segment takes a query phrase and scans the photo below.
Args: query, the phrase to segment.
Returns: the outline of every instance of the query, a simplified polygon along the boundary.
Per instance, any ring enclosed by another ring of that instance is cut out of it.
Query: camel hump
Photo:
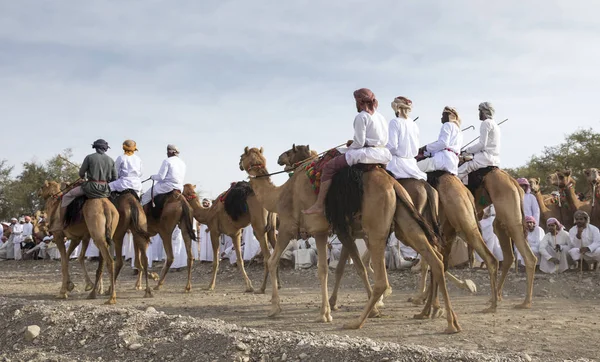
[[[245,181],[240,181],[232,184],[231,188],[227,191],[223,198],[223,202],[226,213],[235,221],[248,212],[247,197],[254,194],[253,190],[249,183]]]

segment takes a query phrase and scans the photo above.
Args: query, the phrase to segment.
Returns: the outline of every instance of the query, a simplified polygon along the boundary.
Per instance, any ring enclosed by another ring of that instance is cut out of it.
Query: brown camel
[[[560,209],[557,204],[550,203],[546,203],[544,195],[541,194],[540,189],[540,178],[530,178],[529,180],[531,193],[534,195],[537,201],[540,208],[540,227],[546,229],[546,221],[550,218],[555,218],[561,221],[561,214]]]
[[[260,244],[263,257],[265,270],[263,282],[259,293],[265,292],[268,275],[267,261],[271,255],[267,242],[267,218],[272,217],[270,225],[274,225],[274,214],[269,214],[261,205],[248,184],[242,184],[242,187],[235,187],[229,190],[224,197],[231,197],[233,206],[232,216],[226,210],[225,202],[218,200],[209,208],[203,208],[196,196],[195,185],[185,184],[183,193],[194,211],[194,217],[199,223],[207,225],[210,232],[213,252],[212,277],[207,290],[214,290],[219,262],[219,237],[222,233],[232,238],[237,258],[237,265],[245,281],[246,287],[246,292],[253,292],[254,288],[244,269],[244,262],[241,252],[241,239],[242,229],[251,225]],[[275,242],[271,239],[273,247]]]
[[[591,168],[589,169],[585,169],[584,173],[592,191],[592,200],[589,207],[590,211],[589,213],[590,219],[590,223],[598,228],[600,225],[600,188],[597,186],[600,186],[600,171],[596,168]]]
[[[574,214],[577,210],[581,209],[590,214],[591,210],[591,204],[586,201],[580,201],[575,192],[576,181],[573,179],[571,170],[567,169],[562,171],[558,170],[554,173],[548,176],[548,182],[557,187],[562,197],[564,194],[564,202],[561,202],[561,219],[559,219],[567,231],[574,225]]]
[[[191,282],[191,275],[193,263],[193,256],[191,248],[191,244],[192,240],[196,240],[196,236],[193,230],[193,213],[187,200],[179,190],[175,190],[170,193],[162,196],[166,198],[159,217],[155,218],[149,203],[144,209],[146,214],[148,225],[148,231],[151,237],[159,233],[162,240],[166,255],[166,261],[160,274],[160,279],[154,289],[159,291],[164,283],[167,274],[174,259],[172,244],[172,236],[176,226],[180,228],[184,242],[187,254],[187,283],[185,288],[185,292],[190,292],[192,287]],[[136,254],[141,251],[136,250]]]
[[[499,240],[503,253],[502,274],[498,286],[498,300],[502,300],[502,290],[508,272],[514,261],[514,256],[511,239],[523,258],[526,267],[527,285],[526,297],[523,303],[515,307],[520,308],[531,308],[533,285],[533,281],[537,259],[533,253],[525,237],[524,214],[523,203],[524,191],[514,178],[503,170],[495,168],[485,175],[481,184],[476,191],[475,200],[481,200],[477,203],[478,213],[482,213],[484,208],[493,203],[496,211],[496,218],[494,222],[494,230]]]
[[[481,234],[475,212],[475,207],[472,196],[466,187],[455,177],[449,175],[441,177],[437,191],[443,191],[439,195],[433,187],[424,181],[413,179],[402,179],[398,181],[406,189],[419,213],[424,216],[428,222],[433,225],[441,224],[438,218],[438,196],[441,205],[439,213],[444,231],[443,235],[446,240],[445,258],[447,259],[458,233],[462,233],[465,239],[482,257],[488,266],[491,283],[491,290],[495,291],[497,278],[498,262],[486,246]],[[288,170],[293,169],[292,165],[296,165],[305,160],[314,156],[308,152],[309,146],[295,146],[281,155],[278,161],[280,165],[286,164]],[[342,253],[336,271],[336,283],[330,300],[333,308],[337,299],[337,294],[347,256],[342,246]],[[425,286],[428,267],[427,263],[422,263],[422,274],[420,286],[420,294],[409,299],[415,304],[422,304],[428,296]],[[461,281],[446,270],[445,275],[460,288],[475,292],[476,288],[474,283],[470,280]],[[492,297],[492,306],[487,310],[493,312],[496,308],[496,299]]]
[[[430,243],[438,241],[433,232],[413,206],[407,193],[398,183],[381,168],[377,168],[362,175],[364,195],[360,205],[362,230],[368,235],[368,247],[371,252],[375,281],[372,294],[360,317],[354,322],[343,327],[356,329],[362,327],[381,296],[390,288],[385,267],[384,253],[387,239],[392,220],[396,220],[395,228],[396,234],[417,250],[432,267],[432,275],[441,287],[446,307],[448,326],[445,332],[452,333],[460,331],[456,315],[452,309],[444,278],[443,264]],[[240,168],[249,174],[251,186],[259,200],[267,210],[278,213],[280,220],[279,238],[273,254],[269,261],[273,294],[271,316],[278,315],[281,311],[276,279],[272,274],[277,270],[280,256],[292,237],[296,235],[299,227],[305,227],[315,238],[319,256],[318,267],[322,297],[319,321],[326,322],[331,321],[331,309],[328,301],[326,247],[329,226],[326,216],[320,214],[304,215],[301,211],[312,205],[317,198],[306,172],[296,171],[283,186],[277,187],[270,180],[262,150],[254,148],[250,149],[246,147],[240,159]],[[337,233],[344,246],[354,244],[353,235],[340,233],[348,228],[341,228]],[[337,192],[334,184],[329,192]],[[328,214],[337,212],[328,208]],[[346,195],[350,198],[356,195]]]
[[[82,210],[83,220],[64,228],[60,215],[60,200],[57,196],[61,193],[59,183],[46,181],[40,191],[40,195],[46,200],[45,211],[48,217],[49,230],[54,234],[54,240],[61,255],[62,283],[58,298],[67,299],[67,291],[71,291],[75,287],[70,279],[68,264],[70,256],[66,253],[64,241],[65,236],[72,240],[93,239],[107,265],[110,277],[111,293],[106,304],[116,304],[116,296],[114,263],[108,247],[112,239],[119,221],[119,215],[113,204],[105,198],[85,200]],[[89,298],[96,298],[96,286],[90,292]],[[96,278],[96,284],[100,278]]]

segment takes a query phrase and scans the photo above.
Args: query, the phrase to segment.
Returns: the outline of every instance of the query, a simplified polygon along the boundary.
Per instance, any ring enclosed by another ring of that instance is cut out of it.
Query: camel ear
[[[296,149],[296,145],[294,144],[293,143],[292,150],[294,152],[298,151]]]
[[[535,178],[535,181],[536,179],[538,183],[541,183],[541,178]]]
[[[263,155],[263,147],[261,147],[259,151],[261,155],[262,153]]]
[[[310,151],[310,145],[306,145],[307,151],[311,152]]]
[[[247,145],[244,150],[244,154],[247,155],[249,152],[249,148]]]
[[[586,176],[589,176],[591,171],[590,169],[584,169],[583,172]]]

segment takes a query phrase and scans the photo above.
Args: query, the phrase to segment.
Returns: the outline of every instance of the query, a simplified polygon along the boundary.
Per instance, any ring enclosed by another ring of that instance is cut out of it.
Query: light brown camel
[[[231,237],[237,258],[237,265],[246,284],[246,292],[253,292],[254,288],[245,271],[243,257],[241,253],[241,239],[242,229],[251,224],[260,245],[264,261],[264,277],[260,290],[260,294],[265,292],[268,275],[267,262],[271,255],[267,242],[267,218],[272,217],[270,225],[275,225],[275,215],[266,211],[261,205],[248,184],[246,183],[229,190],[225,198],[230,197],[232,206],[231,215],[226,211],[225,201],[216,200],[210,208],[203,208],[196,196],[195,185],[185,184],[183,194],[188,199],[190,205],[194,211],[194,217],[199,223],[207,225],[210,232],[213,254],[212,277],[207,290],[214,290],[219,262],[219,236],[223,234]],[[272,239],[272,247],[276,241]]]
[[[593,199],[591,201],[589,209],[590,223],[598,228],[600,225],[600,171],[596,168],[590,168],[584,170],[584,174],[589,184],[592,194]]]
[[[66,252],[64,241],[65,236],[72,240],[93,239],[107,265],[110,277],[111,293],[106,304],[116,304],[116,296],[114,263],[108,247],[112,239],[119,221],[119,215],[113,204],[107,199],[103,198],[86,200],[82,209],[83,220],[64,228],[60,215],[60,200],[57,196],[61,193],[59,183],[46,181],[40,190],[40,194],[45,200],[45,211],[48,218],[49,230],[53,233],[55,242],[61,256],[62,284],[58,297],[63,299],[67,299],[67,292],[72,290],[74,286],[70,279],[69,270],[69,256]],[[89,298],[96,298],[96,286],[90,292]],[[100,278],[96,278],[97,284]]]
[[[475,197],[478,213],[482,213],[484,208],[493,203],[496,211],[496,218],[494,222],[494,231],[498,238],[503,252],[502,274],[498,286],[498,300],[502,300],[502,289],[509,270],[514,261],[514,256],[511,239],[523,258],[526,267],[527,285],[525,301],[515,307],[520,308],[530,308],[532,301],[534,273],[537,259],[531,250],[525,236],[524,212],[523,205],[524,191],[514,178],[504,171],[497,168],[492,170],[483,178],[483,182],[476,191]]]
[[[574,225],[574,214],[577,210],[581,209],[590,214],[591,210],[591,204],[586,201],[580,201],[575,192],[575,188],[576,182],[572,176],[572,171],[568,169],[563,171],[558,170],[554,173],[548,176],[548,182],[557,187],[562,196],[564,194],[564,203],[561,203],[561,219],[559,219],[567,231]]]
[[[561,219],[560,209],[557,204],[550,203],[546,203],[544,195],[541,194],[540,187],[541,178],[530,178],[529,180],[531,193],[534,195],[537,201],[540,208],[540,227],[546,229],[546,221],[550,218],[555,218],[559,220]]]
[[[433,225],[441,224],[444,231],[443,235],[446,240],[447,247],[444,251],[449,254],[457,234],[461,233],[467,241],[482,257],[488,266],[491,283],[491,290],[495,291],[497,276],[498,262],[486,246],[481,234],[475,212],[475,207],[472,196],[467,188],[455,177],[440,177],[440,185],[436,188],[444,193],[439,194],[434,188],[424,181],[413,179],[402,179],[398,181],[404,187],[410,196],[418,212],[425,217],[428,222]],[[305,160],[313,157],[308,146],[293,145],[295,146],[281,155],[278,161],[280,165],[286,165],[287,170],[293,169],[292,165],[296,165]],[[422,273],[419,294],[409,299],[415,304],[422,304],[427,298],[428,294],[425,288],[428,267],[427,263],[422,263]],[[336,283],[330,301],[333,308],[337,299],[337,294],[347,257],[342,246],[342,253],[336,271]],[[445,276],[460,288],[476,293],[476,285],[470,280],[461,281],[446,270]],[[496,307],[495,298],[492,297],[492,306],[488,311],[495,311]],[[438,219],[438,196],[441,205],[439,212],[441,223]],[[497,293],[492,292],[493,296]],[[444,256],[448,259],[448,255]]]
[[[146,214],[148,225],[148,231],[151,237],[159,233],[162,240],[166,255],[166,260],[160,275],[160,279],[154,289],[159,291],[164,283],[167,274],[174,259],[172,243],[172,236],[176,226],[180,228],[187,254],[187,280],[185,292],[190,292],[192,287],[191,282],[191,275],[193,263],[193,256],[191,248],[191,244],[192,240],[196,240],[196,236],[193,230],[193,212],[187,200],[179,190],[175,190],[170,193],[162,196],[166,198],[161,212],[159,216],[153,214],[150,203],[144,209]]]
[[[368,236],[368,247],[371,252],[375,281],[372,294],[360,317],[354,322],[348,323],[343,327],[356,329],[362,327],[382,294],[391,289],[388,283],[384,257],[386,242],[392,220],[396,220],[395,230],[397,235],[418,251],[432,265],[432,275],[441,287],[446,307],[448,325],[445,332],[452,333],[460,331],[456,315],[452,309],[444,278],[443,264],[430,243],[435,243],[437,239],[433,232],[413,206],[407,193],[398,183],[381,168],[377,168],[372,171],[364,173],[362,177],[364,194],[360,204],[362,228]],[[261,149],[246,147],[240,159],[240,169],[249,173],[251,186],[259,200],[266,209],[279,215],[280,225],[278,240],[274,253],[269,261],[273,294],[271,316],[277,316],[281,310],[276,278],[272,275],[277,269],[281,254],[300,227],[305,227],[315,238],[317,245],[319,278],[321,283],[321,311],[318,320],[324,322],[331,322],[331,309],[328,301],[326,247],[329,225],[325,216],[319,214],[305,215],[300,212],[313,204],[317,197],[305,172],[296,171],[283,186],[277,187],[271,182],[266,166],[266,160]],[[343,235],[338,230],[338,235],[344,245],[354,245],[353,235]],[[330,191],[336,192],[335,179]],[[327,210],[332,213],[337,210]]]

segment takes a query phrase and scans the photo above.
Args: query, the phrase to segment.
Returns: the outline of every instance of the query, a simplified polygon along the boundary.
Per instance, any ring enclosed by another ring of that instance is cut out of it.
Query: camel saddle
[[[134,196],[138,202],[140,202],[140,198],[136,190],[131,189],[127,189],[121,192],[116,191],[112,191],[110,195],[109,199],[116,207],[116,203],[121,196],[125,195],[130,194]]]
[[[161,217],[163,209],[167,201],[172,195],[177,197],[181,195],[181,191],[175,189],[167,193],[161,194],[154,196],[154,207],[151,202],[145,205],[144,206],[144,211],[146,215],[150,215],[152,218],[157,220]]]
[[[63,226],[66,228],[71,225],[73,225],[83,221],[84,219],[82,211],[85,203],[88,199],[88,197],[84,195],[76,198],[68,205],[64,215]]]
[[[439,180],[442,176],[446,174],[451,174],[447,171],[443,170],[437,170],[430,172],[426,173],[427,175],[427,181],[431,186],[437,190],[437,188],[439,185]]]
[[[247,197],[254,194],[253,190],[249,182],[245,181],[231,183],[231,187],[225,192],[218,197],[219,202],[223,203],[226,213],[236,222],[240,217],[248,212]]]

